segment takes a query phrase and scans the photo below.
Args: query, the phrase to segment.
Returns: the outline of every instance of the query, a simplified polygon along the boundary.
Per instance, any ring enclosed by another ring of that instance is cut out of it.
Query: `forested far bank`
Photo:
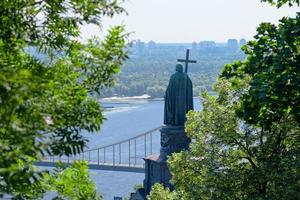
[[[116,96],[120,97],[125,96],[139,96],[145,94],[147,94],[153,98],[158,98],[163,97],[170,77],[175,71],[176,57],[169,55],[152,56],[144,55],[145,56],[136,57],[132,56],[127,61],[120,74],[118,74],[114,87],[107,89],[101,89],[101,97],[109,97]],[[198,55],[192,54],[193,58],[197,60],[197,64],[190,64],[188,73],[193,83],[194,96],[198,96],[203,89],[210,91],[212,90],[212,86],[224,65],[228,63],[231,63],[236,60],[243,60],[245,56],[240,49],[235,51],[228,51],[218,52],[214,54],[201,52]],[[185,52],[183,49],[182,53],[184,57]]]

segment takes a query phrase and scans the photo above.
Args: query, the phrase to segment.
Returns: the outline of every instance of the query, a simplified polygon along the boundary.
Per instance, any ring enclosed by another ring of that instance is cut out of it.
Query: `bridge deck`
[[[116,143],[108,145],[86,150],[77,155],[69,156],[71,157],[61,156],[54,156],[46,157],[40,161],[36,162],[35,165],[40,166],[50,167],[54,167],[58,161],[59,161],[68,166],[73,162],[77,160],[84,160],[87,162],[89,169],[101,170],[114,171],[129,172],[140,173],[145,173],[144,158],[150,155],[153,155],[153,133],[159,133],[160,126],[143,133],[128,139],[120,141]]]
[[[88,165],[89,169],[98,170],[115,171],[128,172],[141,173],[145,173],[145,170],[144,165],[132,165],[116,164],[115,165],[106,163],[104,164],[100,164],[88,163]],[[35,162],[36,167],[37,166],[50,167],[55,167],[56,163],[57,162],[45,161],[38,161],[40,162]],[[68,166],[72,164],[73,163],[61,162]]]

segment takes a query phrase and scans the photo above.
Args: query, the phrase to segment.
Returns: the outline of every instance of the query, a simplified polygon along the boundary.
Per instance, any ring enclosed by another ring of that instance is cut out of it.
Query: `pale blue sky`
[[[140,39],[146,42],[152,40],[159,42],[189,42],[205,40],[214,40],[219,42],[223,42],[230,38],[242,38],[251,39],[255,32],[256,28],[260,22],[269,22],[276,23],[283,16],[295,16],[296,12],[300,10],[299,6],[294,8],[285,7],[278,9],[265,3],[261,3],[260,0],[129,0],[123,4],[129,14],[128,16],[120,16],[116,17],[112,20],[104,20],[103,27],[119,24],[125,24],[127,31],[132,32],[131,39]],[[82,29],[84,38],[100,34],[99,30],[93,26],[86,26]]]

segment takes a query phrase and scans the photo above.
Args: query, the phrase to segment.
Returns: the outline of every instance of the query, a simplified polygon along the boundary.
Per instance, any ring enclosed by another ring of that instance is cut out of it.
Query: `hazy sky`
[[[189,42],[205,40],[214,40],[219,42],[223,42],[230,38],[244,38],[250,40],[255,33],[256,28],[260,22],[269,22],[276,23],[283,16],[295,16],[296,12],[300,12],[300,8],[295,6],[294,8],[285,7],[278,9],[265,3],[261,3],[260,0],[129,0],[123,4],[127,10],[129,15],[118,16],[111,20],[104,20],[104,28],[112,25],[121,24],[126,25],[127,32],[133,32],[130,39],[139,39],[145,41],[153,40],[157,42]],[[82,29],[83,33],[83,38],[87,38],[91,36],[100,34],[100,31],[94,26],[86,26]]]

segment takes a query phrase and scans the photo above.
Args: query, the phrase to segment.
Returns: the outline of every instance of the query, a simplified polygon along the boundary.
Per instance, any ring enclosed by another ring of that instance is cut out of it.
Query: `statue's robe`
[[[165,95],[165,101],[164,120],[164,124],[169,125],[173,125],[180,126],[184,125],[184,124],[186,120],[186,114],[189,110],[193,110],[193,96],[192,83],[189,77],[186,73],[178,71],[172,75],[169,82]]]

